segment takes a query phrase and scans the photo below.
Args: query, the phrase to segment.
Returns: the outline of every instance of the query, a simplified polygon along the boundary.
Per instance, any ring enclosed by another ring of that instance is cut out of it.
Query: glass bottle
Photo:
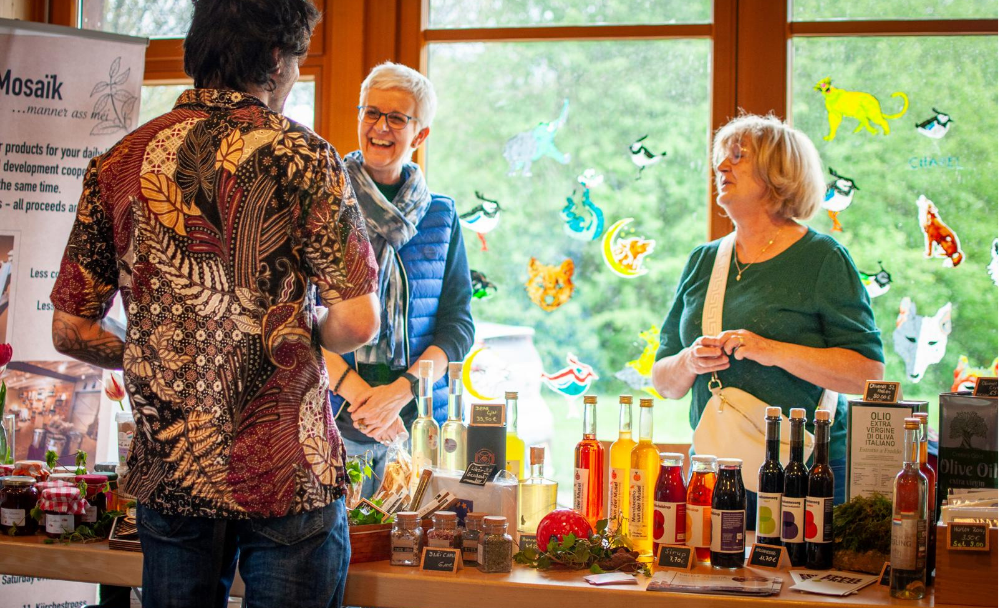
[[[834,486],[834,475],[829,463],[829,448],[831,423],[829,410],[816,410],[814,422],[815,434],[814,463],[809,473],[808,488],[806,503],[806,525],[805,529],[806,547],[806,568],[818,570],[827,570],[833,568],[833,544],[832,521]]]
[[[585,517],[592,527],[596,527],[597,522],[605,517],[604,508],[604,484],[605,456],[604,447],[596,438],[596,410],[597,398],[593,396],[584,396],[583,437],[575,448],[574,509]]]
[[[711,542],[710,559],[712,567],[733,569],[744,567],[746,527],[746,493],[742,478],[742,460],[734,458],[718,459],[719,471],[718,477],[713,493],[711,515]]]
[[[525,458],[525,445],[523,441],[517,434],[518,393],[513,391],[505,391],[506,409],[506,470],[512,473],[522,482],[525,478],[524,472]]]
[[[699,562],[706,562],[710,560],[711,530],[711,515],[712,495],[716,483],[717,471],[717,458],[713,455],[693,455],[691,459],[691,473],[686,495],[686,529],[685,533],[687,545],[696,548],[696,557]]]
[[[912,415],[920,421],[919,458],[920,470],[927,479],[927,493],[928,501],[927,519],[928,523],[927,544],[927,559],[925,583],[930,586],[932,575],[936,561],[936,535],[933,531],[938,519],[937,515],[936,484],[937,475],[935,470],[928,462],[929,420],[929,413],[919,412]]]
[[[893,490],[893,515],[891,537],[891,553],[890,594],[892,598],[909,599],[922,599],[926,592],[927,525],[928,521],[927,488],[927,479],[920,470],[919,459],[919,447],[920,421],[916,418],[905,418],[904,423],[904,456],[902,469],[895,478]]]
[[[661,545],[683,545],[686,541],[686,489],[683,477],[683,454],[662,452],[660,456],[660,468],[654,492],[653,535],[654,545],[654,554],[658,554]]]
[[[627,533],[629,514],[629,471],[631,467],[631,452],[636,444],[632,437],[632,395],[621,395],[619,399],[620,409],[619,435],[617,440],[611,444],[609,458],[610,462],[608,504],[609,527],[614,527],[621,521],[622,533]]]
[[[481,572],[490,573],[502,573],[511,572],[513,540],[507,533],[507,518],[500,516],[488,516],[483,518],[483,530],[479,546],[478,563],[478,568]]]
[[[30,514],[37,504],[38,496],[34,478],[29,476],[9,476],[2,479],[2,490],[0,490],[0,533],[12,536],[23,536],[36,534],[37,522]]]
[[[765,459],[758,472],[758,484],[756,530],[756,543],[781,546],[781,539],[780,519],[781,515],[781,500],[784,489],[784,471],[779,457],[780,441],[781,407],[767,407],[765,419]]]
[[[628,537],[635,551],[639,551],[640,557],[653,555],[653,496],[660,466],[659,452],[652,441],[653,429],[653,398],[640,398],[639,441],[631,451],[630,462],[629,493],[629,512]]]
[[[519,533],[532,535],[536,534],[539,522],[546,515],[556,509],[558,486],[556,482],[545,478],[543,474],[545,448],[541,446],[531,446],[530,451],[531,476],[520,484],[518,495],[518,524],[517,529]]]
[[[465,521],[466,525],[461,535],[462,539],[462,548],[463,564],[470,566],[477,565],[478,553],[478,547],[481,533],[482,521],[486,514],[482,512],[470,512],[466,514]]]
[[[448,418],[441,428],[440,464],[443,469],[458,471],[464,471],[467,465],[466,447],[467,443],[467,430],[462,418],[463,403],[462,362],[450,362],[448,366],[449,385],[448,394]]]
[[[804,439],[806,416],[806,410],[802,408],[793,408],[790,412],[790,459],[784,470],[784,490],[781,502],[781,523],[782,543],[786,548],[792,567],[804,567],[806,562],[805,527],[805,500],[808,493],[809,472],[804,463]]]
[[[398,512],[390,535],[391,543],[391,551],[390,564],[398,566],[419,566],[423,545],[423,530],[420,524],[420,520],[416,512]]]
[[[425,468],[438,466],[439,427],[432,415],[433,393],[433,362],[428,360],[421,360],[419,364],[418,385],[418,417],[413,423],[411,429],[413,481],[417,480]]]

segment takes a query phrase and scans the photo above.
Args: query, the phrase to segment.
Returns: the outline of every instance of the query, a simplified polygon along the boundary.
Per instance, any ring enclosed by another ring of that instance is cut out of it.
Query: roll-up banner
[[[6,415],[14,414],[15,459],[43,459],[47,449],[58,452],[60,464],[73,464],[78,449],[87,453],[89,465],[109,457],[115,405],[102,396],[102,370],[67,358],[53,349],[51,337],[52,306],[48,297],[59,271],[61,257],[72,226],[82,188],[82,178],[89,161],[106,150],[137,126],[147,39],[35,23],[0,19],[0,343],[11,343],[15,356],[3,378],[7,384]],[[79,600],[94,602],[94,586],[76,583],[39,585],[40,580],[6,576],[1,582],[5,605],[37,605]]]

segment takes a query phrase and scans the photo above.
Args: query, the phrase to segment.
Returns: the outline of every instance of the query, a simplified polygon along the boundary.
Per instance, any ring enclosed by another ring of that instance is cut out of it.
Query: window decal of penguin
[[[486,198],[481,192],[475,191],[476,198],[480,200],[481,204],[466,212],[459,215],[460,224],[476,232],[481,244],[481,251],[488,251],[485,235],[497,227],[502,209],[498,201]]]
[[[829,168],[829,172],[835,179],[828,184],[824,199],[821,205],[827,212],[833,223],[831,232],[843,232],[843,227],[837,216],[851,205],[855,191],[860,190],[853,179],[839,175],[833,168]]]
[[[869,273],[859,269],[858,273],[862,283],[871,299],[883,295],[889,291],[892,281],[891,274],[883,268],[882,260],[878,260],[879,272]]]
[[[931,108],[936,115],[915,125],[917,132],[932,139],[941,139],[947,134],[954,120],[949,115],[934,108]]]
[[[640,180],[643,170],[648,167],[656,164],[662,160],[666,155],[666,151],[656,154],[650,151],[642,142],[650,135],[646,134],[632,143],[629,147],[632,162],[640,169],[635,179]]]

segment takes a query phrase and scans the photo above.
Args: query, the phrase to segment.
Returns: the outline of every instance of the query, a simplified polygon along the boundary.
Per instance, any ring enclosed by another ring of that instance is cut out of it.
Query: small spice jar
[[[29,514],[36,505],[38,497],[34,478],[29,476],[4,477],[3,487],[0,491],[0,531],[5,534],[16,536],[33,535],[37,529],[37,521]]]
[[[463,563],[468,566],[472,566],[478,564],[478,548],[482,525],[482,521],[486,514],[481,512],[471,512],[466,515],[466,526],[461,534]]]
[[[511,536],[507,534],[507,517],[495,516],[488,516],[483,518],[482,530],[478,554],[478,569],[485,573],[503,573],[511,571],[512,563],[512,552],[513,542]]]
[[[406,566],[419,566],[423,544],[423,530],[420,524],[420,520],[416,512],[398,512],[391,533],[391,554],[390,561],[391,565]]]
[[[109,480],[106,476],[97,474],[88,474],[86,475],[77,475],[75,481],[78,485],[82,483],[86,485],[86,499],[89,505],[85,513],[81,518],[79,523],[83,523],[92,524],[97,522],[106,510],[106,497],[105,490]]]
[[[432,548],[462,548],[462,540],[461,533],[458,527],[458,522],[457,513],[450,511],[437,511],[432,516],[433,527],[427,533],[427,545]]]
[[[44,525],[46,534],[51,538],[57,539],[66,532],[73,532],[78,524],[77,517],[84,514],[87,506],[87,501],[81,497],[79,488],[72,486],[62,486],[56,487],[48,487],[42,490],[38,502],[38,507],[44,514]],[[61,482],[46,482],[50,483],[63,483]]]

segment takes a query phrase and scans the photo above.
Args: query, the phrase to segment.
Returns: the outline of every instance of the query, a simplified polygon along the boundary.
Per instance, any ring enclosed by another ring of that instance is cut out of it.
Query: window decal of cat
[[[644,259],[655,249],[656,241],[637,236],[618,238],[620,232],[628,224],[634,221],[634,218],[624,218],[614,223],[605,234],[602,243],[602,249],[606,265],[616,274],[625,278],[634,278],[646,274],[649,270],[643,266]]]
[[[933,107],[932,109],[935,115],[930,118],[915,125],[918,133],[927,137],[934,139],[941,139],[947,134],[954,120],[949,115],[940,111]]]
[[[860,190],[852,178],[839,175],[833,168],[829,168],[829,173],[835,178],[827,186],[824,200],[821,204],[822,208],[826,209],[833,223],[831,232],[842,232],[843,228],[838,218],[839,213],[845,210],[852,204],[854,192]]]
[[[633,390],[641,390],[658,399],[663,399],[652,385],[651,376],[652,367],[655,362],[655,356],[660,344],[660,329],[654,323],[649,329],[638,333],[639,337],[645,344],[641,355],[636,359],[627,362],[625,368],[615,373],[615,377],[624,382]]]
[[[575,268],[573,261],[567,258],[558,266],[551,266],[540,263],[536,258],[531,257],[528,264],[529,277],[525,287],[530,300],[549,313],[570,300],[574,290],[572,278]]]
[[[952,331],[951,314],[952,306],[950,302],[941,307],[933,317],[918,316],[916,305],[908,297],[904,297],[901,302],[893,336],[894,350],[904,360],[907,376],[914,384],[921,380],[928,367],[941,361],[945,353],[948,337]]]
[[[881,260],[878,260],[879,272],[869,273],[864,271],[858,270],[859,276],[870,298],[874,299],[888,292],[892,282],[892,278],[890,273],[884,269]]]
[[[603,211],[592,202],[590,195],[591,189],[602,184],[604,179],[602,175],[596,174],[595,169],[588,169],[581,175],[577,177],[578,181],[584,188],[581,203],[576,203],[575,198],[575,189],[572,196],[566,198],[566,204],[559,213],[563,221],[563,229],[566,234],[575,240],[590,241],[598,239],[603,232],[605,220]]]
[[[519,170],[523,176],[528,177],[532,175],[531,170],[532,163],[546,156],[551,158],[564,165],[570,163],[570,154],[560,152],[555,145],[554,138],[558,130],[565,124],[568,114],[569,100],[565,98],[559,118],[551,122],[541,122],[535,127],[519,133],[510,138],[504,145],[503,154],[509,165],[507,176],[515,176]]]
[[[903,107],[900,112],[890,115],[883,114],[880,103],[876,97],[868,93],[841,89],[832,85],[831,78],[827,77],[821,80],[814,86],[814,90],[820,91],[824,98],[825,106],[828,113],[829,134],[822,139],[832,141],[844,116],[856,119],[859,123],[853,133],[858,133],[863,128],[873,134],[879,132],[870,124],[873,122],[883,129],[885,135],[890,135],[890,127],[886,121],[900,118],[905,114],[908,108],[908,97],[902,92],[894,92],[891,97],[903,97]]]
[[[639,169],[638,173],[635,179],[640,180],[643,170],[648,167],[656,164],[662,160],[666,156],[667,152],[654,153],[645,146],[642,142],[648,138],[648,133],[635,141],[629,146],[632,161]]]
[[[552,374],[541,373],[542,381],[547,387],[569,399],[573,399],[586,393],[592,385],[593,381],[599,378],[591,366],[581,362],[574,354],[568,353],[566,357],[567,366]]]
[[[480,204],[459,216],[460,224],[464,227],[475,231],[481,243],[481,251],[488,251],[485,235],[495,229],[499,223],[502,209],[498,201],[486,198],[481,192],[475,191],[476,198],[480,200]]]
[[[917,200],[919,222],[925,237],[925,258],[945,258],[944,267],[957,267],[965,259],[957,234],[941,219],[938,209],[931,200],[922,195]]]
[[[951,387],[951,392],[967,391],[971,391],[975,388],[976,379],[980,377],[997,377],[1000,364],[1000,359],[994,358],[992,365],[988,368],[978,368],[970,367],[967,355],[961,355],[953,374],[954,381]]]

